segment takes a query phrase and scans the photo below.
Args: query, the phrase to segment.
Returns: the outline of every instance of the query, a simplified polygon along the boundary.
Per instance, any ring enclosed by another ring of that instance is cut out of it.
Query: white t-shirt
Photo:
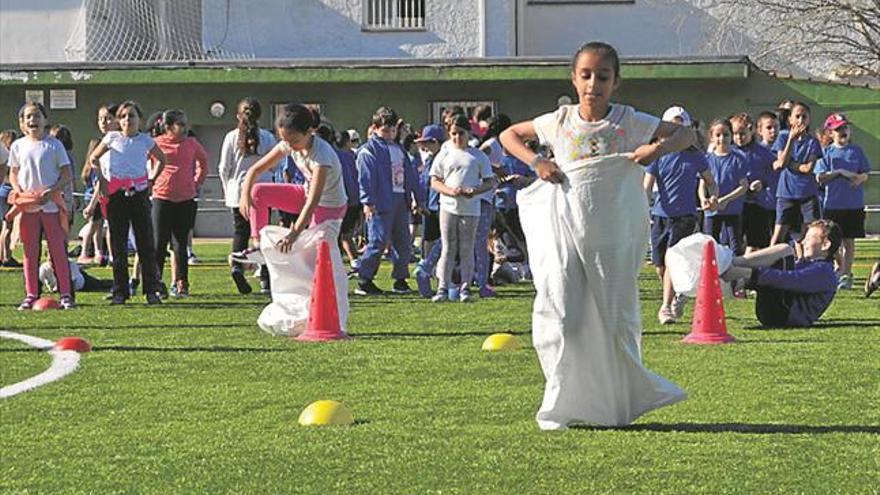
[[[108,147],[106,155],[110,158],[105,162],[101,162],[103,175],[109,180],[115,178],[120,179],[145,177],[148,173],[147,167],[149,152],[155,145],[153,138],[144,133],[139,133],[133,136],[127,136],[118,131],[111,131],[102,138],[101,143]]]
[[[392,193],[405,193],[405,168],[403,150],[395,143],[389,141],[388,146],[391,164],[392,188]]]
[[[317,136],[312,136],[312,145],[306,153],[291,149],[286,141],[281,141],[277,144],[284,152],[290,154],[295,164],[303,174],[308,184],[316,167],[324,167],[328,168],[327,178],[318,205],[329,208],[336,208],[346,205],[348,200],[345,190],[342,175],[342,167],[335,150],[329,143]]]
[[[223,141],[218,169],[224,192],[226,206],[232,208],[238,208],[240,200],[240,191],[246,175],[251,166],[270,151],[277,143],[275,137],[268,131],[264,129],[259,129],[259,143],[255,154],[243,154],[239,149],[238,145],[239,129],[234,129],[227,133]],[[255,183],[271,182],[274,174],[273,168],[256,178]]]
[[[555,161],[561,165],[594,157],[634,151],[638,146],[649,143],[660,123],[660,119],[651,115],[635,111],[631,106],[612,104],[609,112],[605,118],[596,122],[586,122],[580,117],[577,105],[562,105],[554,112],[541,115],[533,120],[533,125],[541,144],[548,146],[553,150]]]
[[[40,191],[50,188],[60,180],[62,167],[69,166],[70,162],[68,155],[62,143],[54,137],[46,136],[41,140],[33,140],[28,137],[22,137],[13,142],[10,149],[8,161],[10,169],[17,169],[18,187],[24,191]],[[54,213],[60,210],[54,202],[50,201],[40,207],[44,213]]]
[[[439,151],[432,164],[430,175],[441,179],[445,185],[452,188],[459,187],[467,187],[476,188],[482,185],[483,180],[493,176],[491,164],[485,153],[476,148],[470,147],[464,150],[451,146],[446,146]],[[440,194],[440,209],[460,216],[480,216],[480,196],[469,198],[463,196],[453,197]]]

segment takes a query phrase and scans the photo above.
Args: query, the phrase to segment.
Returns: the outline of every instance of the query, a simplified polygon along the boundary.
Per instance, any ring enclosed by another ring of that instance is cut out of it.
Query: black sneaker
[[[162,304],[162,301],[158,293],[147,293],[146,296],[146,303],[149,305],[158,305]]]
[[[111,294],[110,303],[112,305],[124,305],[126,302],[127,298],[125,295],[121,294]]]
[[[129,282],[129,296],[134,296],[137,294],[137,290],[139,286],[139,279],[136,279],[132,278]]]
[[[360,280],[355,288],[354,293],[358,295],[368,296],[383,295],[385,291],[383,291],[374,284],[372,280]]]
[[[161,299],[168,299],[169,295],[168,289],[167,285],[163,282],[159,282],[159,285],[157,293]]]
[[[240,294],[247,295],[245,294],[250,294],[253,290],[249,283],[248,283],[244,274],[241,269],[232,269],[231,276]]]
[[[410,294],[412,291],[405,279],[401,279],[395,281],[392,288],[392,292],[396,294]]]

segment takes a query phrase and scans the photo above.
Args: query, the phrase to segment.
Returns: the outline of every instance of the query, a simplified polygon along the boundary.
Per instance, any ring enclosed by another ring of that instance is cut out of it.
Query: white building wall
[[[83,0],[0,0],[0,63],[61,62],[66,60],[64,48],[74,28]]]
[[[713,20],[685,0],[636,0],[632,3],[574,3],[556,4],[534,3],[524,0],[517,0],[519,9],[519,54],[531,56],[554,55],[571,55],[583,42],[597,40],[606,42],[615,47],[622,56],[684,56],[706,54],[703,31],[713,24]]]
[[[431,58],[481,57],[479,5],[480,0],[426,0],[426,29],[422,31],[393,31],[375,32],[362,30],[363,0],[298,0],[294,2],[275,0],[252,0],[245,2],[233,2],[232,23],[226,30],[226,0],[203,0],[204,36],[208,45],[215,44],[227,33],[224,48],[241,52],[252,48],[256,58],[305,59],[344,58]],[[503,3],[498,0],[488,0],[497,3]]]

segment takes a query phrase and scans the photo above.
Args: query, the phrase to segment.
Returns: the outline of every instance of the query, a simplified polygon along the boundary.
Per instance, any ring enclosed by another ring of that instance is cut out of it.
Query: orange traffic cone
[[[682,342],[696,344],[719,344],[733,342],[735,338],[727,333],[725,313],[722,300],[722,295],[716,258],[714,242],[710,240],[705,244],[701,270],[701,274],[694,311],[691,333],[684,337]]]
[[[296,338],[301,341],[326,341],[350,338],[341,329],[335,289],[333,270],[329,247],[327,241],[322,241],[319,247],[309,309],[309,314],[306,331]]]

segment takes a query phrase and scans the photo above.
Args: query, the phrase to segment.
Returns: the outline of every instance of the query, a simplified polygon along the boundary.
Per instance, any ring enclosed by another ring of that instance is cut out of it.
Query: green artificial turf
[[[22,296],[22,271],[0,270],[0,328],[54,340],[73,334],[89,339],[95,350],[82,358],[80,369],[62,380],[0,402],[0,493],[674,493],[877,493],[880,482],[880,294],[866,301],[859,290],[841,292],[818,326],[807,330],[758,330],[751,300],[725,300],[728,327],[737,344],[706,347],[679,344],[690,323],[661,326],[655,321],[660,288],[648,265],[642,275],[644,359],[648,367],[680,384],[691,395],[688,401],[647,414],[629,429],[580,428],[562,432],[539,432],[533,418],[541,399],[544,381],[533,348],[498,354],[480,352],[481,341],[492,332],[512,331],[528,344],[533,290],[527,285],[500,287],[498,299],[436,306],[414,296],[352,298],[350,328],[354,341],[306,344],[263,334],[254,322],[268,298],[236,295],[222,261],[226,245],[197,245],[205,264],[191,268],[192,297],[149,308],[140,299],[123,307],[109,307],[100,294],[79,294],[79,309],[67,312],[19,312],[14,309]],[[0,338],[0,386],[37,374],[49,364],[48,355]],[[296,421],[304,406],[317,399],[337,399],[351,407],[358,422],[351,427],[303,428]],[[871,262],[880,256],[880,242],[859,243],[855,283],[862,284]],[[89,269],[92,274],[109,279],[110,269]],[[378,284],[390,289],[385,266]]]

